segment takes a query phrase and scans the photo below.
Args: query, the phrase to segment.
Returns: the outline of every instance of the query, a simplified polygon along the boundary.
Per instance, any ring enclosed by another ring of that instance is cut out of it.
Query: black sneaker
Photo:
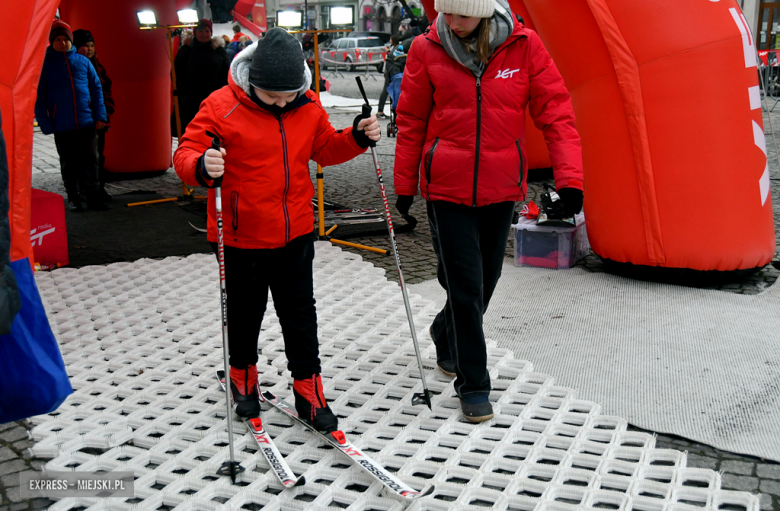
[[[80,212],[84,211],[84,209],[80,201],[68,200],[68,206],[70,211],[73,212]]]
[[[243,370],[230,367],[230,382],[231,394],[236,414],[243,418],[252,418],[259,417],[261,409],[259,398],[259,387],[257,381],[257,369],[255,364]]]
[[[316,430],[326,434],[338,430],[338,419],[327,404],[324,396],[322,386],[321,377],[319,374],[303,380],[299,380],[295,379],[293,385],[293,391],[295,399],[295,406],[299,417],[313,426]]]
[[[376,115],[377,119],[387,119],[388,117],[387,115],[382,112],[378,112]]]
[[[452,377],[456,377],[456,369],[454,360],[448,355],[440,356],[437,349],[437,365],[440,371],[446,375]],[[432,340],[435,339],[433,334],[432,325],[429,328],[429,334]]]
[[[467,420],[476,423],[483,422],[492,419],[494,416],[493,410],[487,396],[469,396],[468,398],[460,399],[462,411]]]

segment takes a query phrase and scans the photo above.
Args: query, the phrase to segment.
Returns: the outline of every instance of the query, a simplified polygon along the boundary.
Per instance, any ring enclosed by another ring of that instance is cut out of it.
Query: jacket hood
[[[528,37],[532,31],[523,24],[516,20],[515,21],[513,30],[508,37],[499,47],[505,45],[510,42],[521,37]],[[436,28],[440,14],[437,14],[437,16],[430,24],[427,30],[421,35],[425,38],[441,46],[442,42],[439,36]]]
[[[251,86],[249,82],[250,67],[254,53],[257,47],[256,43],[248,46],[236,55],[230,67],[230,75],[235,84],[239,86],[249,97],[250,95]],[[304,92],[310,88],[312,81],[312,76],[308,65],[304,61],[304,67],[305,81],[300,91]]]

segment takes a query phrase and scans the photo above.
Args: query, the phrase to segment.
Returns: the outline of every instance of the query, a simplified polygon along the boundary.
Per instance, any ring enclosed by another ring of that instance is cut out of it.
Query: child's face
[[[281,108],[285,106],[296,99],[298,95],[298,92],[286,93],[267,91],[255,87],[254,90],[255,93],[261,101],[268,105],[275,105]]]
[[[55,51],[63,52],[67,52],[72,48],[72,44],[70,40],[65,36],[59,36],[52,42],[52,46]]]
[[[80,47],[77,51],[86,57],[91,59],[95,54],[95,47],[94,42],[88,42]]]

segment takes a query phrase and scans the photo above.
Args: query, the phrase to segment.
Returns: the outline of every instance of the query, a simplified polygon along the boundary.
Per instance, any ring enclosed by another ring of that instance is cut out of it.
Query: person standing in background
[[[230,62],[221,38],[217,37],[212,38],[212,22],[206,19],[201,19],[194,31],[194,37],[186,39],[175,58],[175,66],[182,132],[197,113],[201,103],[213,92],[228,84],[229,61]]]
[[[106,192],[105,188],[108,172],[105,167],[105,159],[104,155],[105,141],[105,136],[110,128],[111,117],[115,111],[115,105],[112,93],[112,81],[108,76],[105,67],[98,61],[94,38],[89,30],[79,29],[73,32],[74,42],[74,46],[79,54],[83,55],[89,59],[98,75],[101,84],[103,95],[103,100],[107,117],[106,126],[102,129],[97,130],[97,134],[98,140],[97,145],[99,161],[98,179],[99,181],[99,197],[105,202],[111,201],[112,197]]]
[[[107,119],[100,80],[94,67],[86,57],[77,53],[73,45],[73,35],[68,24],[55,18],[50,31],[49,38],[50,45],[47,49],[41,73],[35,107],[35,116],[43,134],[54,134],[56,147],[60,158],[61,171],[70,211],[83,211],[81,193],[83,193],[89,210],[104,210],[108,208],[99,197],[97,131],[105,128]]]

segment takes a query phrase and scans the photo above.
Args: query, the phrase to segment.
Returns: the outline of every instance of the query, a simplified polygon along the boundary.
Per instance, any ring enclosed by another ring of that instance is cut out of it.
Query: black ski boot
[[[309,423],[316,429],[321,432],[326,434],[338,430],[338,419],[327,404],[323,391],[321,377],[318,373],[304,380],[295,379],[293,385],[293,391],[295,399],[295,406],[300,418]]]
[[[259,417],[261,409],[259,399],[259,394],[258,375],[256,365],[252,365],[244,369],[230,368],[230,384],[232,399],[235,406],[235,410],[236,414],[243,418],[250,418]]]

